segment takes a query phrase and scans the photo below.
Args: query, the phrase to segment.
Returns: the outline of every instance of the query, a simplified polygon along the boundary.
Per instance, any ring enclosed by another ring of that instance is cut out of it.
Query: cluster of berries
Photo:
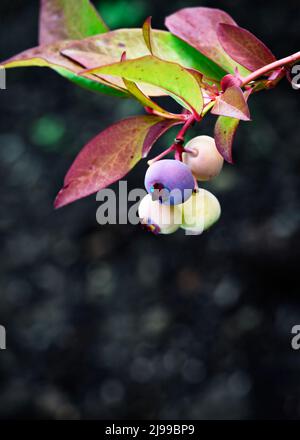
[[[223,159],[217,150],[214,139],[208,136],[198,136],[187,142],[182,155],[182,160],[165,159],[156,161],[149,166],[145,176],[145,186],[148,193],[141,201],[139,208],[139,215],[142,225],[148,230],[156,234],[170,234],[174,232],[180,227],[184,229],[187,234],[200,234],[211,226],[219,219],[221,211],[220,205],[216,197],[207,190],[199,189],[196,181],[207,181],[219,174],[223,165]]]

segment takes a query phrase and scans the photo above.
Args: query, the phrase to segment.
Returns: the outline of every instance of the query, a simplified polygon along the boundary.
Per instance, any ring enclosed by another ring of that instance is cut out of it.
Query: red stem
[[[282,67],[300,60],[300,51],[296,53],[291,55],[264,66],[248,75],[248,76],[243,78],[243,83],[242,81],[241,87],[244,86],[250,82],[267,73],[272,70]]]
[[[182,161],[182,157],[183,149],[182,147],[180,148],[176,148],[175,153],[175,160]]]
[[[155,162],[161,159],[171,152],[175,150],[175,159],[182,161],[182,154],[184,151],[183,145],[184,141],[185,135],[188,130],[194,123],[196,119],[195,118],[193,114],[185,115],[181,115],[185,117],[185,122],[183,126],[178,133],[175,139],[175,141],[171,146],[154,158],[148,161],[149,166],[150,165]],[[189,150],[188,152],[193,152]]]
[[[157,156],[151,160],[148,161],[148,165],[150,166],[153,163],[161,159],[171,152],[175,150],[176,149],[176,145],[174,142],[172,145]]]
[[[189,128],[194,124],[195,120],[195,119],[194,115],[189,115],[188,119],[186,121],[181,129],[178,133],[176,137],[176,141],[184,142],[185,135]]]

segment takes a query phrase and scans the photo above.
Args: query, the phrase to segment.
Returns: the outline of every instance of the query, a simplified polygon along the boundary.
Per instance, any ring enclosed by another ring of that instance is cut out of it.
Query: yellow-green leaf
[[[124,83],[127,89],[133,97],[134,97],[145,107],[147,107],[154,110],[158,112],[165,117],[172,119],[177,117],[173,114],[164,109],[156,103],[149,97],[143,93],[135,83],[124,78],[123,79]]]
[[[126,51],[126,59],[132,59],[142,57],[151,53],[147,47],[143,35],[142,29],[120,29],[71,43],[63,50],[63,54],[78,62],[88,68],[100,66],[119,61],[123,52]],[[195,69],[201,72],[205,77],[220,81],[227,72],[215,63],[185,42],[168,32],[152,29],[151,32],[151,38],[154,54],[167,61],[172,61],[182,65],[183,67]]]
[[[183,102],[185,107],[197,115],[201,114],[203,107],[203,99],[201,89],[195,77],[186,69],[178,64],[160,59],[150,55],[132,60],[128,60],[100,67],[86,71],[86,73],[92,73],[100,75],[110,75],[128,79],[134,81],[151,84],[165,90],[170,96],[175,95]]]

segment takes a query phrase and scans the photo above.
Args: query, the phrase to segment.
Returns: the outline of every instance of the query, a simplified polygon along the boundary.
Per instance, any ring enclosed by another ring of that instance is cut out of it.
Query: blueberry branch
[[[193,150],[185,150],[183,146],[185,138],[186,133],[191,126],[196,122],[196,117],[192,114],[186,114],[184,113],[180,115],[182,120],[185,120],[183,126],[178,133],[173,144],[153,159],[148,161],[148,165],[150,165],[157,161],[161,159],[171,152],[175,151],[175,159],[182,161],[182,153],[185,151],[189,152],[193,154]]]
[[[195,155],[195,151],[192,149],[186,148],[185,149],[183,145],[185,140],[185,136],[187,132],[196,122],[200,122],[205,115],[213,106],[215,101],[211,100],[204,108],[200,117],[198,115],[196,119],[195,114],[188,113],[187,114],[185,110],[182,114],[177,114],[177,119],[181,119],[184,123],[183,126],[178,133],[173,144],[168,148],[154,158],[148,161],[149,166],[155,162],[161,159],[171,152],[175,151],[175,159],[182,161],[182,156],[183,152],[190,153],[191,155]],[[145,110],[149,113],[154,114],[158,114],[155,110],[145,107]]]
[[[185,135],[189,128],[194,124],[196,120],[194,116],[192,114],[187,117],[186,121],[181,129],[178,133],[175,139],[175,140],[177,144],[181,144],[184,143]]]

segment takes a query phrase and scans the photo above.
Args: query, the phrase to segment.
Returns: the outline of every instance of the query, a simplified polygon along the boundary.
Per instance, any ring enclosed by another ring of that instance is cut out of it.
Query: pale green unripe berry
[[[152,200],[151,194],[147,194],[141,201],[138,209],[138,213],[142,224],[150,231],[156,234],[160,233],[163,234],[170,234],[176,231],[180,226],[182,217],[181,210],[178,206],[180,205],[168,205],[162,204],[156,200]]]
[[[181,205],[182,215],[182,223],[181,227],[187,231],[192,234],[200,234],[211,226],[219,219],[221,212],[221,208],[219,202],[215,196],[208,191],[203,189],[199,189],[198,192],[194,193],[185,203]]]
[[[193,151],[195,153],[183,153],[183,162],[191,168],[192,173],[197,180],[205,181],[217,176],[220,172],[223,166],[224,159],[217,150],[214,138],[209,136],[201,135],[203,136],[198,136],[190,140],[184,147]]]

